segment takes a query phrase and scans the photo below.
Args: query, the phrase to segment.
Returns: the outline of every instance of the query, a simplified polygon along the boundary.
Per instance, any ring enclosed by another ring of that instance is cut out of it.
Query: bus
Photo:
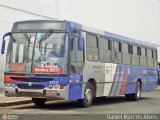
[[[41,20],[32,20],[28,21],[23,21],[15,22],[12,28],[11,32],[6,33],[3,37],[1,52],[2,54],[6,53],[6,66],[4,74],[5,95],[9,97],[12,96],[18,97],[23,96],[32,98],[34,104],[38,106],[43,105],[49,99],[62,99],[70,101],[77,101],[82,107],[89,107],[92,105],[94,98],[104,96],[108,97],[117,96],[124,96],[129,100],[138,101],[141,96],[141,92],[150,91],[154,90],[157,86],[158,78],[157,69],[158,71],[157,62],[157,51],[156,46],[148,43],[111,33],[90,28],[78,23],[69,21]],[[7,49],[5,51],[6,40],[7,35],[9,37]]]

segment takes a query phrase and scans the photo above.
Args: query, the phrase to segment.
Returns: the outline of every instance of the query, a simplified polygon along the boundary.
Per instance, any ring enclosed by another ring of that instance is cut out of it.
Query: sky
[[[6,5],[17,9],[24,10],[28,12],[34,13],[45,16],[62,20],[69,20],[77,22],[90,27],[114,33],[135,39],[141,40],[160,45],[160,33],[159,35],[160,29],[160,0],[77,0],[39,0],[4,0],[0,0],[0,4]],[[14,19],[13,17],[10,19]],[[27,18],[30,19],[30,17]]]
[[[83,24],[87,26],[119,34],[128,37],[160,45],[160,11],[160,0],[77,0],[79,1],[73,0],[41,0],[41,3],[45,4],[47,6],[53,7],[57,6],[57,16],[55,16],[59,19],[65,19],[75,21]],[[37,1],[39,0],[34,0]]]

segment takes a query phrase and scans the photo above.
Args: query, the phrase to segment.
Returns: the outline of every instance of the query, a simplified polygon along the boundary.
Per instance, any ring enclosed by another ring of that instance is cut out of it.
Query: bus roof
[[[128,42],[134,45],[147,47],[152,49],[156,49],[156,46],[154,44],[147,42],[139,40],[134,39],[127,37],[126,37],[112,33],[111,32],[103,31],[91,28],[81,25],[81,24],[69,21],[67,22],[70,22],[70,27],[78,29],[85,31],[87,31],[93,33],[94,33],[108,37],[115,38],[117,40],[121,41]]]
[[[63,20],[65,21],[55,20],[30,20],[26,21],[21,21],[15,22],[15,24],[19,23],[30,22],[37,22],[35,21],[40,22],[67,22],[69,25],[69,27],[85,31],[101,35],[108,37],[114,38],[115,39],[119,41],[129,42],[130,43],[134,45],[147,47],[152,49],[156,49],[156,45],[154,45],[154,44],[139,40],[134,39],[127,37],[126,37],[112,33],[106,31],[102,31],[97,29],[87,27],[81,24],[75,22],[69,21]]]

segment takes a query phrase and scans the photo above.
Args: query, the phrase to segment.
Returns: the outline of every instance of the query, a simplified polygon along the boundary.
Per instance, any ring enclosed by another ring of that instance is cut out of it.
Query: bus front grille
[[[53,78],[33,78],[19,77],[9,77],[13,80],[19,81],[32,82],[46,82],[53,81]]]
[[[44,89],[44,86],[42,85],[38,85],[32,84],[34,85],[24,84],[18,84],[18,86],[17,84],[18,88],[23,89]]]

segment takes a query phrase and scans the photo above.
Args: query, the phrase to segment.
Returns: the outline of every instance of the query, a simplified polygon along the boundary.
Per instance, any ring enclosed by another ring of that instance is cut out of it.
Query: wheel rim
[[[85,91],[85,98],[88,104],[89,102],[90,104],[92,97],[92,93],[91,89],[87,88]]]

